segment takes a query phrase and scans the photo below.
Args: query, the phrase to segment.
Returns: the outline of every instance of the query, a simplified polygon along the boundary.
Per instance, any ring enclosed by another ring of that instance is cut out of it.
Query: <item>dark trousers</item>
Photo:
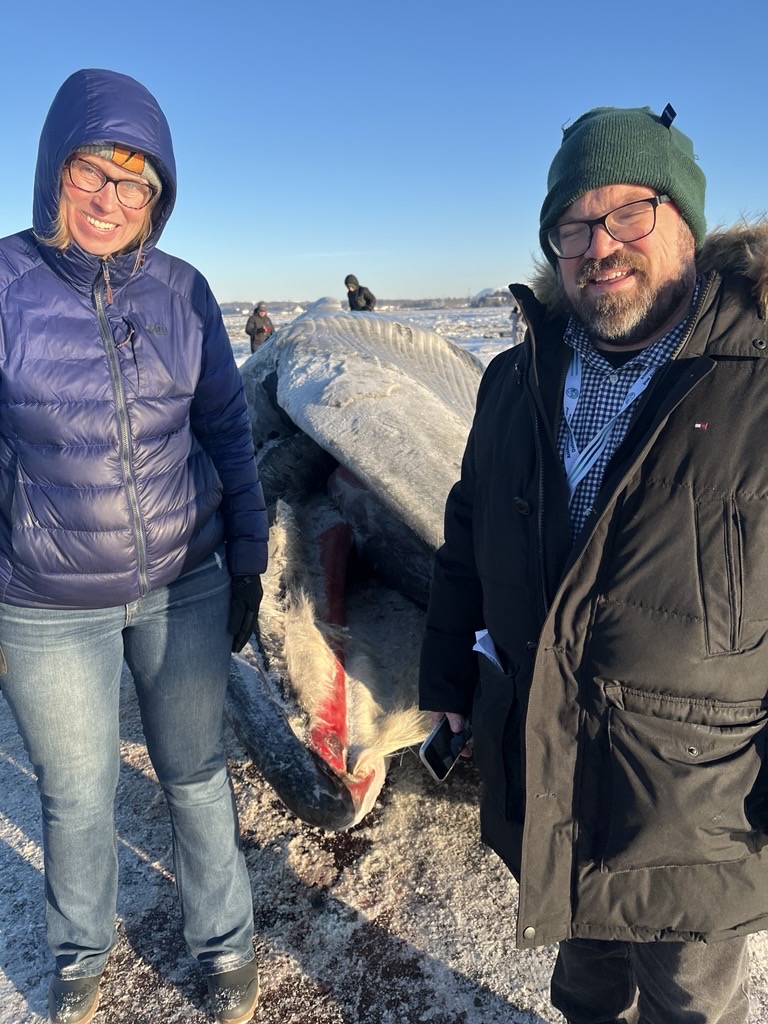
[[[694,942],[629,942],[574,939],[560,943],[551,986],[552,1003],[571,1024],[611,1024],[624,1020],[629,1024],[745,1024],[748,1014],[747,938],[733,938],[710,944]]]

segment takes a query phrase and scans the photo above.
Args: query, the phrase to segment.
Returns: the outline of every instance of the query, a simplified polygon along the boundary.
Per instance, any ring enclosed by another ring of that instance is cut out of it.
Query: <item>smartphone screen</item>
[[[452,733],[447,717],[443,716],[436,724],[430,734],[420,747],[419,756],[432,776],[438,781],[443,781],[452,769],[469,737],[470,733],[468,723],[463,732],[459,733]]]

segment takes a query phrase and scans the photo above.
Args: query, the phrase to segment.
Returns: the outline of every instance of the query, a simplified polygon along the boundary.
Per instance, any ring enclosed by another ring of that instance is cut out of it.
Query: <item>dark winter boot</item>
[[[86,1024],[91,1021],[98,1007],[100,993],[99,988],[101,975],[67,980],[54,975],[49,988],[48,1000],[50,1019],[55,1024]]]
[[[245,1024],[252,1019],[258,1002],[259,991],[258,970],[254,959],[245,965],[233,970],[208,976],[207,983],[212,1009],[217,1024]]]

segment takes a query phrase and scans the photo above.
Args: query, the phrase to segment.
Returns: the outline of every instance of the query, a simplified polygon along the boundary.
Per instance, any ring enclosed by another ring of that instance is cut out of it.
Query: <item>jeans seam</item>
[[[179,901],[182,917],[182,921],[186,920],[184,909],[184,901],[182,885],[182,875],[181,858],[178,852],[178,845],[175,825],[173,820],[173,816],[170,812],[170,805],[168,805],[169,818],[171,823],[172,851],[176,884],[176,889]]]

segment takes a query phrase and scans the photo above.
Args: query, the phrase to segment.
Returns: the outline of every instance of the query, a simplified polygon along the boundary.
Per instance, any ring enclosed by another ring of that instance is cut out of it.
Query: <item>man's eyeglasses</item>
[[[658,206],[671,201],[667,195],[658,195],[626,204],[610,211],[602,217],[590,220],[567,222],[548,229],[543,233],[547,242],[556,256],[561,259],[572,259],[583,255],[590,248],[595,227],[601,225],[614,240],[626,243],[636,241],[652,233],[656,225],[656,211]]]
[[[114,184],[117,198],[121,205],[131,209],[143,209],[154,197],[158,191],[156,187],[144,182],[131,179],[115,179],[105,174],[97,167],[83,158],[74,157],[67,163],[67,171],[70,181],[76,188],[91,193],[99,192],[108,182]]]

